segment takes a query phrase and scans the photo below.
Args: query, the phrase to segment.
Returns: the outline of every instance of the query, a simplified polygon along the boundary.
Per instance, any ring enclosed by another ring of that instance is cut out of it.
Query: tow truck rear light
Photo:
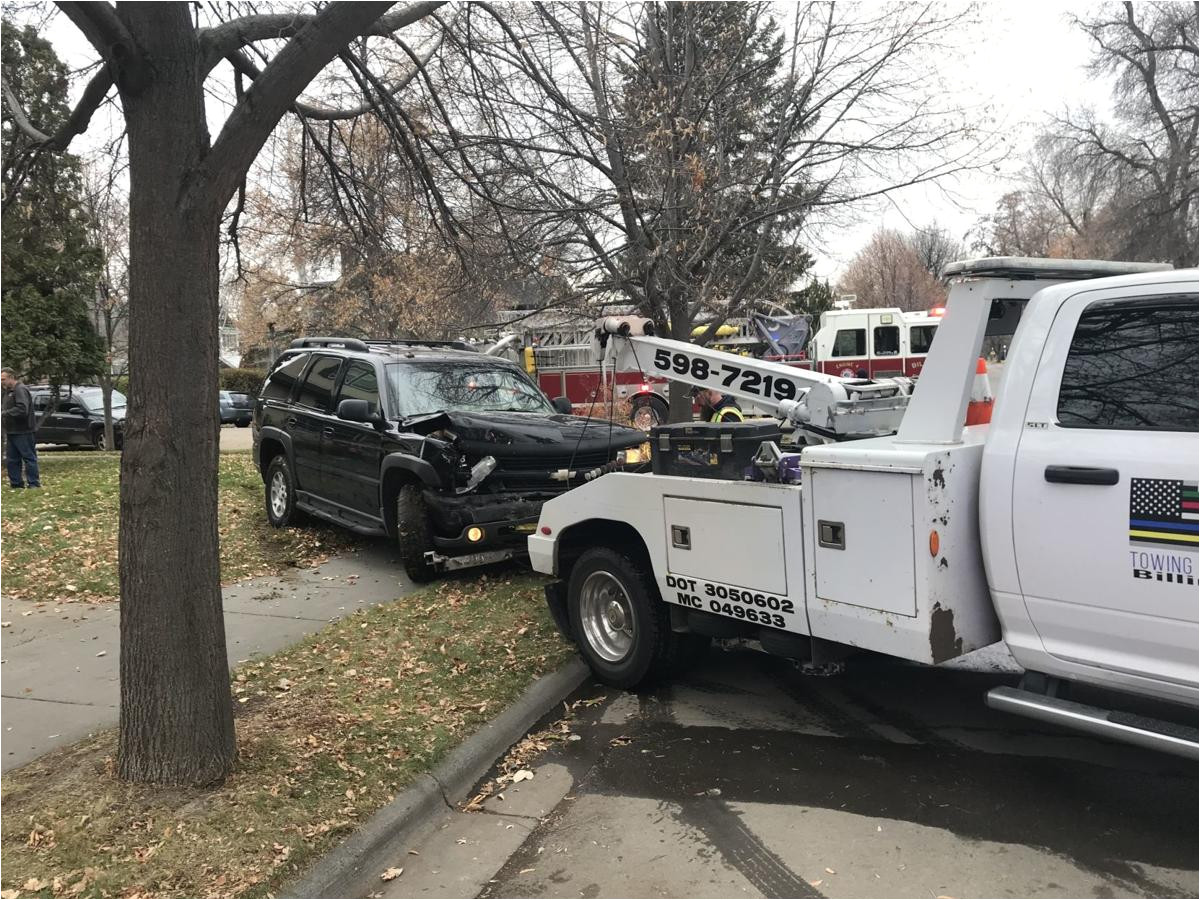
[[[540,532],[544,535],[549,535],[552,533],[552,529],[548,526],[540,526]]]

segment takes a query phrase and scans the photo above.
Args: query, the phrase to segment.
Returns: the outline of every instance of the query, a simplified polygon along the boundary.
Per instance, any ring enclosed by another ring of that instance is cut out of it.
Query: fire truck
[[[943,314],[943,308],[936,307],[928,312],[904,312],[897,308],[881,308],[838,310],[827,312],[821,316],[820,325],[809,347],[812,365],[820,372],[843,377],[872,377],[917,376],[921,372]]]

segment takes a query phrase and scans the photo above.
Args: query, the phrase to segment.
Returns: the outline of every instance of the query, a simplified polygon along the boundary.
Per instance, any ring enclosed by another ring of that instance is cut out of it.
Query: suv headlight
[[[618,454],[617,461],[622,462],[627,465],[636,465],[650,460],[650,450],[648,442],[638,447],[629,448],[622,451]]]

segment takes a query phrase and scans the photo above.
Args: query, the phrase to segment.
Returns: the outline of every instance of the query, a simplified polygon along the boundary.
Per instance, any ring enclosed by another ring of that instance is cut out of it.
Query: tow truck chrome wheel
[[[609,571],[597,571],[588,575],[582,586],[580,594],[580,619],[586,641],[598,656],[609,662],[619,662],[627,656],[634,643],[634,617],[630,599],[622,583]]]
[[[284,471],[276,470],[272,477],[270,485],[270,499],[271,509],[276,518],[282,519],[287,512],[288,488]]]

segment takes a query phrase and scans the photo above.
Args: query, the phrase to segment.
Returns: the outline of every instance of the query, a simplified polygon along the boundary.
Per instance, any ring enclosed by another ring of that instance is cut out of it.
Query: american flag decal
[[[1188,483],[1181,480],[1133,478],[1130,485],[1129,534],[1131,543],[1175,546],[1184,549],[1196,549],[1198,540],[1197,483]]]

